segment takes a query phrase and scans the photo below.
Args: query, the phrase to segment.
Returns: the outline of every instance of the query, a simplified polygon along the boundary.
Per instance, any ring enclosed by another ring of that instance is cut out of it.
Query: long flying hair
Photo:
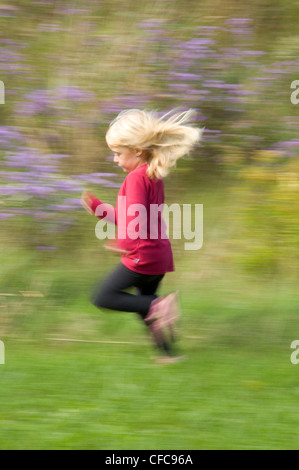
[[[123,111],[111,122],[106,136],[106,140],[109,146],[121,146],[131,148],[141,148],[143,151],[142,157],[148,165],[147,174],[149,178],[163,178],[167,176],[170,170],[182,156],[189,154],[191,150],[200,139],[203,133],[203,129],[196,128],[191,125],[197,113],[192,109],[182,112],[178,112],[173,110],[159,117],[157,111],[147,111],[136,109]]]

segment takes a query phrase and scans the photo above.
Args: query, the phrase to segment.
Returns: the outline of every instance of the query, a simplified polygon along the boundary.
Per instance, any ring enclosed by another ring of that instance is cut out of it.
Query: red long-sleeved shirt
[[[113,217],[109,220],[109,214],[111,214],[111,207],[92,196],[91,208],[94,213],[100,204],[101,214],[99,218],[105,217],[105,220],[116,223],[118,230],[118,245],[120,249],[129,252],[122,255],[121,262],[128,268],[138,273],[151,275],[162,274],[175,270],[173,260],[173,256],[170,242],[166,234],[166,226],[161,214],[162,210],[157,210],[158,205],[162,209],[164,202],[164,184],[162,179],[151,179],[146,175],[147,163],[138,167],[127,175],[119,191]],[[141,209],[135,206],[132,204],[137,204],[142,205]]]

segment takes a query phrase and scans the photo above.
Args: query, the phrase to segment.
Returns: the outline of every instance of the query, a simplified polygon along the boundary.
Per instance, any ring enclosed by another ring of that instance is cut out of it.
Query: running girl
[[[120,200],[125,202],[125,236],[118,237],[116,250],[121,254],[121,262],[100,286],[95,290],[92,301],[95,307],[128,312],[136,312],[148,327],[157,348],[163,353],[159,361],[170,362],[177,360],[172,354],[173,327],[179,313],[178,303],[175,292],[165,297],[157,296],[157,290],[165,274],[175,270],[170,240],[165,236],[165,225],[160,212],[158,212],[157,225],[154,235],[150,221],[151,205],[164,205],[164,179],[179,158],[187,154],[201,137],[202,130],[192,127],[190,123],[196,114],[193,110],[182,112],[171,112],[159,117],[156,112],[131,109],[120,113],[110,124],[106,137],[106,142],[114,154],[114,160],[127,174],[119,191],[113,220],[119,229],[121,222],[118,218],[118,205]],[[82,194],[82,206],[91,213],[101,218],[106,217],[105,204],[88,191]],[[135,217],[136,204],[144,206],[146,217],[140,217],[137,238],[131,223]],[[125,291],[131,287],[136,287],[136,295]],[[171,334],[167,335],[166,328]]]

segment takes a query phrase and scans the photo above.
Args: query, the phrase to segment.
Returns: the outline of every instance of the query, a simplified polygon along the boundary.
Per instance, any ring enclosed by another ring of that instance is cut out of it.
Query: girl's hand
[[[125,255],[129,254],[129,251],[124,250],[119,248],[118,244],[116,240],[111,240],[104,245],[104,246],[106,250],[111,251],[112,251],[118,254]]]
[[[84,191],[82,194],[81,199],[81,204],[90,214],[94,215],[94,213],[91,208],[92,198],[92,193],[88,191]]]

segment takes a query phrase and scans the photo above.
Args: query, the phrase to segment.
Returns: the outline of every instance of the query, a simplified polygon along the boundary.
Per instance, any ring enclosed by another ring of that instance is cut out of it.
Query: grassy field
[[[152,348],[142,327],[133,316],[118,313],[98,316],[88,304],[62,308],[58,311],[43,307],[23,317],[23,322],[31,327],[31,335],[5,338],[6,364],[1,366],[0,416],[1,420],[0,449],[245,449],[298,449],[298,367],[290,362],[290,342],[296,338],[296,306],[287,288],[278,290],[275,284],[259,291],[257,297],[225,294],[219,287],[212,291],[202,286],[196,291],[194,284],[191,291],[185,291],[182,301],[184,314],[180,324],[179,348],[187,357],[186,361],[171,365],[158,365],[151,360]],[[64,337],[71,339],[83,339],[88,342],[66,342],[53,339]]]

